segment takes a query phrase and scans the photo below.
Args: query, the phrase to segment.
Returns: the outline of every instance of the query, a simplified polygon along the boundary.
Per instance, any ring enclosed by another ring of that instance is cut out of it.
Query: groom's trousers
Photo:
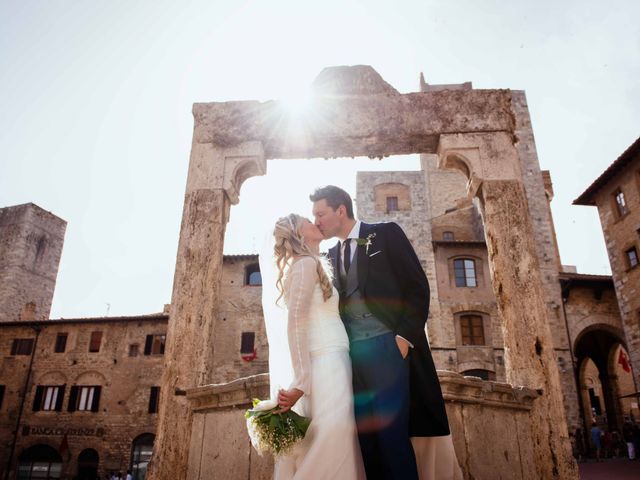
[[[353,371],[354,407],[359,439],[368,480],[381,479],[418,480],[415,456],[409,436],[409,413],[410,399],[408,359],[403,359],[392,332],[368,339],[351,342],[350,349]]]

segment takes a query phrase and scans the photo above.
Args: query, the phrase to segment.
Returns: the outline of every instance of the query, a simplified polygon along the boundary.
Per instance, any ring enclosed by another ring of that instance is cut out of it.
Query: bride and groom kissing
[[[276,458],[274,479],[393,479],[460,478],[441,390],[425,332],[430,296],[427,278],[409,241],[400,227],[394,223],[367,224],[355,219],[350,194],[335,186],[325,186],[312,193],[314,222],[295,214],[280,218],[275,224],[273,254],[276,298],[268,301],[284,303],[291,383],[277,391],[277,400],[282,411],[293,409],[312,420],[306,436],[290,454]],[[320,241],[335,237],[339,240],[325,258],[319,254]],[[276,366],[270,362],[271,381],[273,386]]]

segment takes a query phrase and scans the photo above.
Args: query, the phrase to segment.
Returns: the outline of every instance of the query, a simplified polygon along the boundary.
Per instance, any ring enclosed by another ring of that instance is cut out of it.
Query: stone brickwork
[[[501,322],[492,287],[482,221],[478,208],[466,198],[466,180],[459,172],[437,170],[434,155],[421,155],[421,164],[425,172],[359,172],[357,179],[357,200],[359,216],[362,220],[371,222],[394,221],[401,225],[411,240],[425,269],[431,288],[431,306],[428,324],[428,336],[437,368],[461,373],[470,370],[485,370],[489,379],[505,381],[504,346]],[[582,425],[573,359],[569,346],[581,333],[597,324],[615,326],[622,332],[620,320],[612,288],[605,289],[602,297],[594,296],[592,290],[601,281],[607,281],[608,277],[589,278],[596,284],[587,289],[571,289],[572,295],[566,301],[566,319],[562,306],[562,299],[556,304],[556,296],[561,294],[561,283],[558,277],[558,271],[554,269],[555,288],[548,284],[546,290],[551,299],[547,303],[553,313],[555,338],[555,354],[559,363],[564,403],[571,432]],[[553,193],[550,174],[533,168],[531,175],[540,175],[540,182],[529,181],[531,189],[536,189],[535,202],[545,201],[536,211],[536,223],[548,233],[544,237],[549,270],[558,268],[560,264],[550,206]],[[462,345],[459,316],[464,313],[482,315],[485,340],[485,346]],[[473,288],[456,287],[452,261],[457,258],[470,258],[476,261],[477,286]],[[413,204],[410,211],[384,212],[378,205],[385,205],[379,194],[396,196],[408,187]],[[445,240],[445,233],[454,235],[452,240]]]
[[[517,138],[515,146],[518,152],[521,163],[522,179],[527,197],[528,207],[532,221],[539,266],[542,274],[542,281],[552,336],[555,348],[566,351],[569,346],[561,310],[562,304],[560,286],[558,279],[558,265],[560,265],[549,201],[546,193],[544,177],[539,165],[531,121],[528,110],[525,93],[521,91],[512,91],[516,126],[515,134]]]
[[[539,395],[534,390],[493,382],[486,382],[449,372],[438,372],[457,458],[467,479],[484,480],[504,479],[519,480],[532,480],[537,478],[531,462],[532,456],[531,430],[534,423],[530,410]],[[246,378],[241,378],[227,384],[202,386],[187,392],[194,414],[190,447],[189,469],[186,477],[190,480],[207,480],[218,477],[218,472],[224,472],[226,480],[267,480],[273,477],[273,459],[271,455],[258,456],[247,438],[244,414],[253,397],[265,398],[269,391],[268,375],[259,375]]]
[[[431,246],[431,232],[428,221],[429,204],[428,191],[424,189],[425,182],[424,173],[420,171],[408,171],[406,172],[358,172],[356,182],[356,194],[357,216],[363,221],[371,223],[386,222],[394,222],[401,226],[415,250],[428,279],[431,291],[431,299],[429,317],[427,324],[427,335],[431,345],[439,345],[440,341],[439,336],[443,330],[440,321],[437,284],[435,276],[435,260]],[[404,198],[402,205],[410,208],[394,211],[388,211],[377,206],[386,204],[386,196],[395,196],[399,199]],[[438,352],[433,351],[434,360],[438,366]]]
[[[0,321],[31,320],[46,320],[49,316],[64,239],[67,222],[31,203],[0,209],[0,286]]]
[[[36,328],[40,330],[14,457],[34,443],[44,443],[57,449],[62,441],[63,430],[85,428],[94,433],[68,436],[71,459],[64,466],[64,472],[73,476],[78,453],[85,448],[93,448],[100,454],[100,471],[128,470],[133,439],[144,433],[156,434],[157,414],[147,414],[151,386],[160,386],[164,355],[157,354],[144,355],[146,336],[154,334],[166,335],[168,314],[137,317],[0,323],[0,384],[6,387],[0,411],[0,445],[6,445],[0,458],[0,477],[7,460],[31,357],[27,355],[11,355],[13,339],[36,339]],[[261,286],[247,284],[247,268],[257,265],[258,255],[231,255],[223,258],[222,301],[211,346],[214,352],[214,367],[210,375],[213,383],[226,383],[234,379],[268,371],[268,349],[261,307]],[[70,389],[76,382],[87,385],[102,385],[100,412],[67,412]],[[32,412],[36,385],[66,385],[62,412]],[[242,332],[254,334],[254,355],[241,355]],[[96,353],[88,352],[91,332],[102,331],[101,349]],[[58,333],[68,334],[65,352],[53,353]],[[35,432],[50,429],[55,433],[44,435],[21,435],[26,426]],[[129,348],[137,344],[137,356],[129,357]]]
[[[69,449],[69,459],[63,463],[63,478],[70,478],[76,474],[78,455],[86,448],[97,450],[99,457],[99,477],[103,478],[109,470],[126,472],[130,465],[133,440],[143,434],[156,434],[157,414],[149,412],[151,387],[159,387],[164,356],[160,352],[144,355],[147,335],[165,335],[168,319],[166,313],[146,316],[115,318],[1,323],[0,328],[0,385],[6,386],[0,414],[0,472],[4,474],[11,449],[15,439],[14,461],[27,447],[39,444],[49,445],[58,451],[66,432]],[[101,386],[98,411],[69,411],[71,387],[78,385]],[[33,411],[37,386],[59,386],[65,385],[61,411]],[[14,339],[33,339],[35,344],[33,355],[11,355]],[[102,332],[98,352],[89,352],[91,332]],[[55,346],[59,334],[68,334],[64,351],[56,354]],[[16,426],[26,384],[24,407],[15,438]]]
[[[576,383],[576,374],[582,401],[587,413],[584,419],[580,415],[578,400],[570,396],[571,391],[564,389],[565,401],[570,429],[584,427],[583,421],[589,426],[591,422],[589,396],[584,392],[587,387],[584,378],[580,379],[581,362],[585,361],[583,347],[576,352],[583,338],[590,333],[600,336],[606,333],[616,338],[620,345],[624,342],[624,332],[612,280],[610,276],[588,275],[565,272],[560,272],[559,277],[562,288],[566,326],[572,350],[557,350],[558,360],[563,381]],[[629,386],[629,375],[621,371],[619,375],[611,375],[612,383],[609,387],[617,389],[619,395],[632,393],[635,389]],[[602,356],[608,357],[604,362],[609,364],[609,369],[618,370],[617,363],[618,357],[613,358],[612,352],[595,351],[590,354],[595,360]],[[629,414],[631,403],[626,401],[615,404],[618,416],[622,412]],[[639,412],[633,413],[637,417]],[[598,350],[604,350],[603,346]]]
[[[256,265],[258,261],[258,255],[235,255],[224,257],[222,284],[222,302],[216,324],[213,341],[214,357],[214,368],[212,379],[213,383],[226,383],[238,378],[268,372],[268,346],[262,312],[261,299],[261,287],[247,284],[247,268]],[[243,333],[254,333],[255,342],[254,346],[255,356],[247,355],[241,356],[241,338]]]
[[[640,263],[633,266],[627,252],[635,248],[636,255],[640,258],[640,138],[624,152],[620,157],[575,203],[583,205],[596,205],[602,226],[624,328],[627,343],[632,362],[636,366],[640,365]],[[619,191],[623,194],[626,212],[622,214],[616,202],[616,195]],[[634,372],[636,386],[640,384],[640,368],[636,368]]]

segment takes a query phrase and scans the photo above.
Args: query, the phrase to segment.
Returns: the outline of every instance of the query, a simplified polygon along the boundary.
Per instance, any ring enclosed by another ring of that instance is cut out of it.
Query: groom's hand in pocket
[[[295,404],[304,394],[304,392],[296,388],[293,388],[289,390],[279,390],[278,395],[278,403],[281,408],[277,413],[283,413],[291,409]]]
[[[405,359],[407,356],[409,352],[409,348],[413,346],[406,340],[398,335],[396,335],[395,340],[403,359]]]

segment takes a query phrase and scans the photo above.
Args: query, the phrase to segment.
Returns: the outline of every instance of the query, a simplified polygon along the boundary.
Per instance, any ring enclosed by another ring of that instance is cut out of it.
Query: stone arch
[[[441,166],[446,169],[456,170],[463,174],[467,179],[469,181],[471,181],[472,175],[472,171],[471,162],[467,159],[461,153],[457,152],[452,152],[446,155],[442,161]]]
[[[57,371],[50,371],[44,372],[40,374],[36,377],[36,384],[43,385],[62,385],[68,383],[68,378],[63,372],[55,370]]]
[[[621,323],[620,318],[615,316],[603,313],[590,313],[570,325],[571,334],[571,338],[573,338],[574,348],[579,338],[586,333],[595,329],[610,331],[614,335],[622,340],[625,338]]]
[[[495,366],[492,362],[484,361],[476,360],[478,361],[471,361],[458,364],[458,371],[462,373],[469,370],[486,370],[491,372],[495,374]]]
[[[148,465],[151,458],[154,443],[156,436],[152,433],[146,432],[138,435],[132,439],[130,452],[129,468],[134,478],[145,478],[146,476]]]
[[[106,385],[107,381],[105,376],[101,372],[93,370],[95,371],[86,371],[81,373],[76,376],[74,382],[75,384],[94,385]]]
[[[30,478],[35,465],[37,465],[39,475],[46,474],[46,478],[59,478],[62,470],[63,459],[56,448],[48,444],[40,442],[35,442],[28,447],[24,448],[18,456],[18,468],[23,472]]]
[[[97,478],[98,469],[100,461],[100,455],[96,449],[84,446],[86,447],[78,454],[77,463],[78,478],[85,479],[92,479]]]
[[[452,168],[461,168],[468,176],[468,195],[478,198],[485,229],[492,283],[503,325],[507,382],[546,391],[534,403],[530,414],[541,420],[532,426],[532,464],[538,478],[577,478],[569,444],[564,412],[555,407],[562,404],[560,379],[554,355],[544,288],[548,283],[539,266],[547,247],[535,238],[528,194],[535,195],[526,189],[526,162],[539,168],[524,93],[507,90],[478,90],[427,92],[400,94],[392,90],[380,95],[382,80],[370,66],[328,68],[323,74],[323,89],[316,91],[315,114],[320,121],[309,121],[303,138],[295,138],[280,124],[282,103],[249,101],[194,104],[195,123],[175,275],[165,363],[155,465],[172,465],[162,472],[152,469],[152,478],[173,479],[185,470],[193,413],[186,399],[173,393],[208,383],[212,357],[208,344],[220,303],[220,285],[224,233],[231,205],[239,200],[239,187],[251,169],[236,169],[240,157],[252,157],[258,172],[266,171],[265,159],[333,158],[367,156],[372,158],[414,153],[437,154],[443,169],[450,160]]]
[[[584,337],[584,336],[597,331],[603,331],[608,333],[614,337],[619,343],[623,345],[625,349],[627,348],[624,340],[625,336],[623,330],[617,326],[613,325],[609,323],[594,322],[581,330],[574,339],[574,343],[573,347],[574,351],[576,351],[580,342]]]
[[[624,345],[622,333],[617,328],[607,324],[595,324],[584,329],[576,340],[574,349],[578,364],[578,378],[580,395],[582,396],[583,418],[587,429],[592,421],[590,396],[585,374],[591,363],[596,367],[598,379],[595,385],[601,389],[602,397],[600,408],[602,408],[602,417],[597,420],[607,423],[609,430],[616,429],[620,430],[622,426],[623,416],[620,399],[620,390],[615,365],[616,359],[612,358],[618,350],[619,345]]]

